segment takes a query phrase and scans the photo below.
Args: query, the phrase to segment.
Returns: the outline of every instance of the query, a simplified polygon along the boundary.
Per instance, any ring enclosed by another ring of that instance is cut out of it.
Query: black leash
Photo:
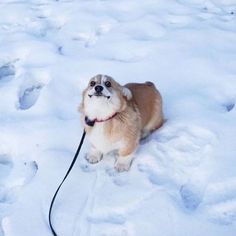
[[[53,197],[50,205],[48,217],[49,221],[49,225],[52,233],[54,236],[58,236],[57,235],[53,227],[51,220],[51,215],[54,202],[59,191],[62,185],[68,176],[72,169],[75,163],[80,152],[81,148],[83,144],[86,133],[84,129],[81,139],[80,143],[74,157],[70,166],[66,174],[56,191]]]

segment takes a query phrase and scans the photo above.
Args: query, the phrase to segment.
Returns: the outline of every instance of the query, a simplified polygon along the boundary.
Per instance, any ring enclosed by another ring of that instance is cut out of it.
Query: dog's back
[[[125,87],[129,88],[131,91],[133,96],[132,100],[137,106],[139,110],[141,116],[142,122],[142,128],[144,132],[150,132],[158,128],[162,125],[164,118],[163,120],[162,107],[162,99],[160,94],[153,83],[151,82],[148,82],[144,83],[130,83],[125,85]]]

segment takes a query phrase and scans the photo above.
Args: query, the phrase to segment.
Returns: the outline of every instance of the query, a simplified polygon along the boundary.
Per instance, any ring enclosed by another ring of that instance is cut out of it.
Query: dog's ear
[[[84,113],[84,99],[86,91],[86,88],[82,93],[82,100],[78,108],[78,110],[80,113]]]
[[[78,108],[78,112],[83,113],[84,113],[84,105],[85,104],[81,103]]]
[[[132,94],[130,90],[131,89],[127,89],[129,88],[123,86],[121,90],[122,90],[122,92],[123,96],[127,98],[127,100],[130,100],[132,98]]]

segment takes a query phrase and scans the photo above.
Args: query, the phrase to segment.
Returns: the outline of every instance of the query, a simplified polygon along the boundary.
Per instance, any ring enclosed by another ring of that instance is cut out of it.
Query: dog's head
[[[83,100],[81,105],[81,109],[84,114],[91,120],[98,119],[102,120],[106,119],[110,117],[116,113],[124,110],[127,105],[127,101],[131,99],[132,97],[131,91],[127,87],[122,86],[109,76],[105,75],[100,75],[100,74],[90,79],[87,87],[83,93]]]

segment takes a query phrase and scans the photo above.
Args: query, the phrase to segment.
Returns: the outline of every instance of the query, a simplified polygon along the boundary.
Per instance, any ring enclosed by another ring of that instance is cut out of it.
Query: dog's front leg
[[[88,154],[87,152],[86,158],[88,162],[93,164],[97,163],[102,159],[103,155],[101,152],[94,147],[93,148],[92,146],[90,150]]]
[[[118,151],[118,155],[117,159],[115,163],[115,169],[119,172],[128,171],[131,165],[134,155],[135,150],[137,145],[133,145],[129,147],[127,147]]]

